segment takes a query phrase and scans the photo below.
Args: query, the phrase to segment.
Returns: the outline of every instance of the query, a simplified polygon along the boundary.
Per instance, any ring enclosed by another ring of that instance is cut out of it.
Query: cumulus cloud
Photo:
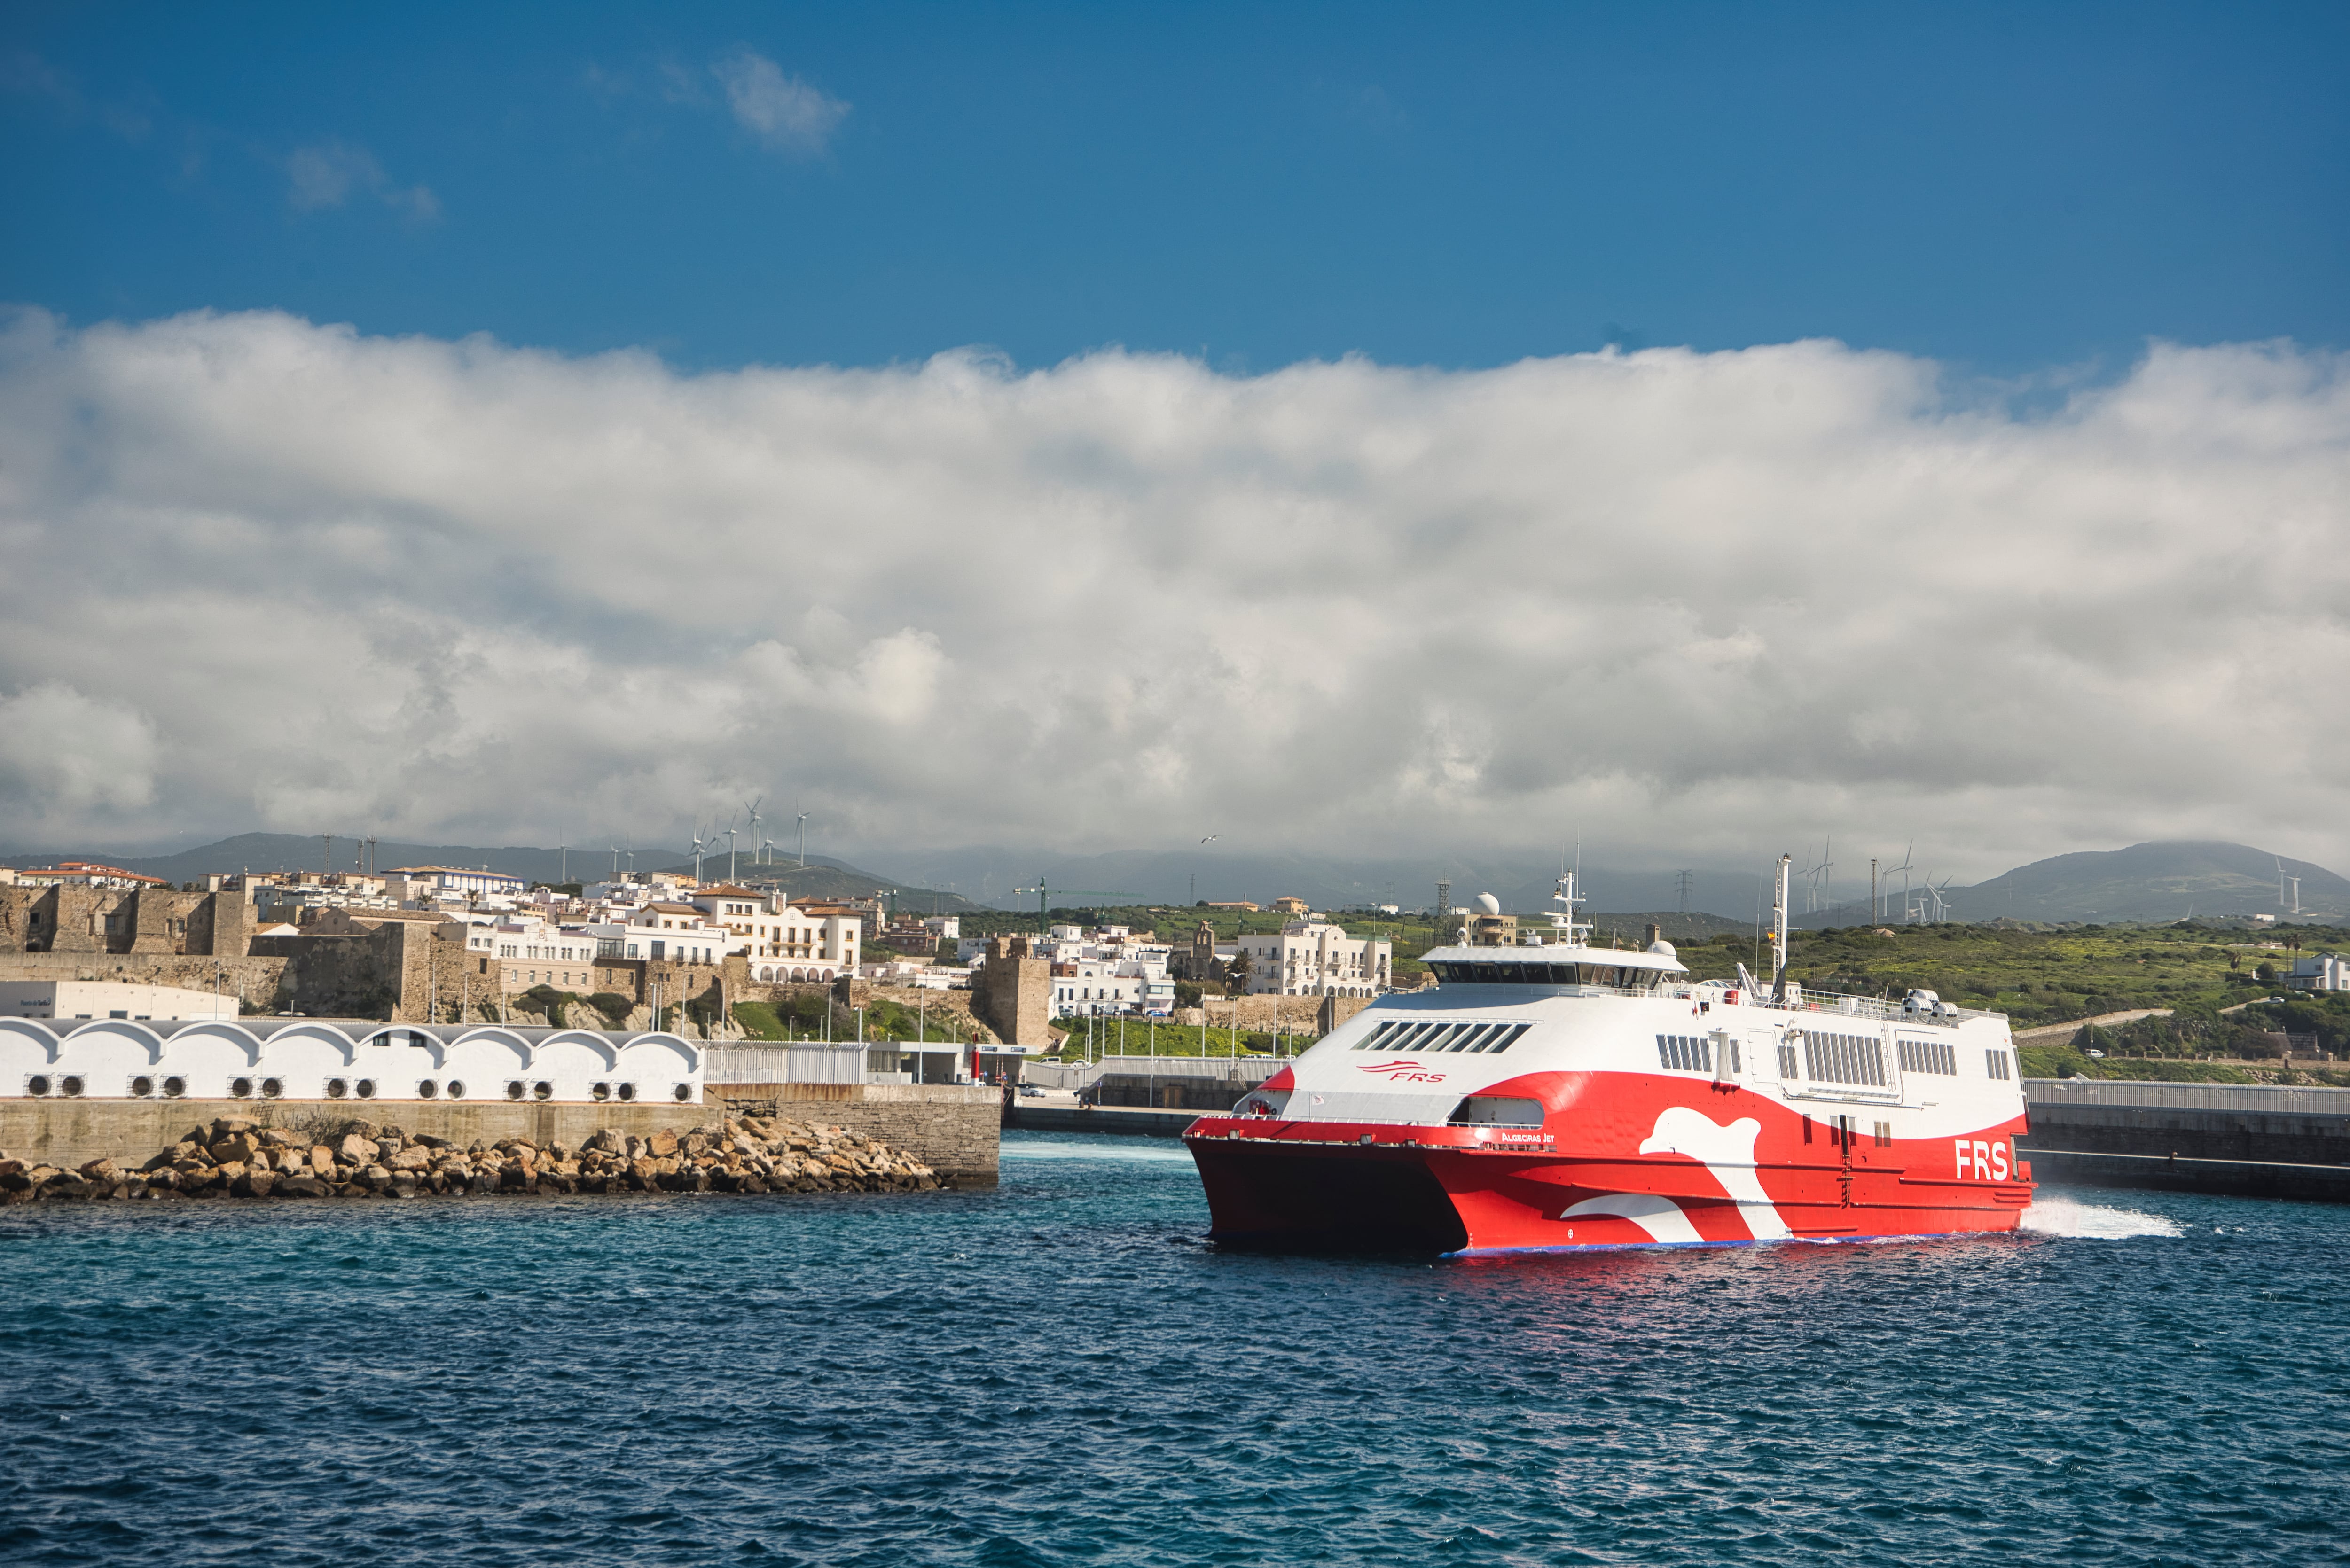
[[[476,340],[381,339],[268,313],[80,328],[26,313],[0,339],[0,686],[151,716],[153,808],[44,774],[0,794],[0,839],[276,828],[500,843],[632,833],[642,846],[754,793],[801,803],[842,851],[993,843],[1076,851],[1187,844],[1370,857],[1580,843],[1602,865],[1746,864],[1805,841],[1919,843],[1933,865],[1971,877],[2043,854],[2156,836],[2234,836],[2344,865],[2350,740],[2330,716],[2350,661],[2350,379],[2341,358],[2274,345],[2155,348],[2118,383],[2014,402],[1948,383],[1932,363],[1814,341],[1729,352],[1600,353],[1452,373],[1343,360],[1237,378],[1185,359],[1106,351],[1033,372],[966,353],[890,369],[771,369],[683,375],[638,353],[574,359]]]
[[[775,61],[745,48],[713,64],[712,69],[735,120],[771,151],[802,156],[821,152],[851,107],[795,77],[787,77]]]
[[[158,753],[153,720],[129,701],[91,697],[59,680],[0,696],[0,813],[29,830],[68,830],[93,817],[121,820],[154,802]]]
[[[376,158],[366,150],[336,140],[296,150],[285,161],[289,182],[288,202],[297,211],[315,211],[343,206],[354,192],[368,195],[414,221],[426,223],[438,218],[442,210],[436,195],[422,183],[403,188],[392,182]]]

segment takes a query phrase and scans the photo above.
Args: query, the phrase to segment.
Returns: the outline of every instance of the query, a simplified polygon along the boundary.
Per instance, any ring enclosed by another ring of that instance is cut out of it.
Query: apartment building
[[[1247,992],[1251,994],[1373,996],[1388,988],[1391,978],[1391,943],[1385,940],[1348,939],[1342,928],[1323,920],[1299,919],[1286,922],[1278,936],[1243,935],[1234,946],[1248,961]]]

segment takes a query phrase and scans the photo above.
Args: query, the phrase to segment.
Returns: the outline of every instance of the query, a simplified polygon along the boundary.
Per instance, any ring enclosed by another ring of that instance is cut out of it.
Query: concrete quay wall
[[[1176,1138],[1197,1119],[1199,1113],[1187,1110],[1161,1110],[1105,1107],[1087,1108],[1066,1106],[1014,1105],[1005,1114],[1004,1126],[1019,1130],[1133,1135]]]
[[[663,1128],[678,1132],[717,1121],[723,1112],[713,1085],[702,1104],[203,1099],[0,1099],[0,1147],[15,1158],[70,1168],[104,1157],[128,1168],[141,1165],[198,1125],[218,1117],[244,1117],[261,1127],[311,1133],[359,1117],[464,1144],[522,1137],[541,1147],[558,1142],[576,1147],[600,1127],[643,1137]],[[993,1185],[997,1177],[999,1097],[984,1086],[778,1085],[749,1104],[744,1085],[726,1085],[727,1111],[754,1111],[805,1122],[843,1127],[881,1140],[963,1187]]]
[[[2017,1142],[2037,1181],[2199,1191],[2217,1194],[2350,1201],[2350,1090],[2033,1080],[2026,1084],[2030,1132]]]

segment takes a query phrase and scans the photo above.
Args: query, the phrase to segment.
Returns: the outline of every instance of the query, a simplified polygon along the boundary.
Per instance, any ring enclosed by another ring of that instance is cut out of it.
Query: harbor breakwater
[[[2350,1089],[2199,1085],[2072,1079],[2025,1082],[2030,1131],[2016,1143],[2039,1183],[2152,1189],[2233,1196],[2350,1202]],[[1197,1111],[1116,1106],[1083,1106],[1013,1103],[1005,1111],[1005,1126],[1035,1132],[1082,1132],[1179,1137]]]
[[[2016,1145],[2042,1183],[2153,1189],[2235,1196],[2350,1202],[2350,1089],[2066,1079],[2026,1082],[2030,1130]]]
[[[245,1117],[223,1117],[201,1124],[133,1169],[101,1157],[74,1169],[25,1161],[0,1151],[0,1202],[195,1199],[289,1199],[650,1192],[794,1192],[936,1190],[941,1184],[930,1168],[868,1137],[835,1127],[745,1117],[678,1133],[661,1128],[647,1138],[598,1128],[577,1149],[559,1144],[539,1147],[522,1137],[462,1147],[443,1138],[354,1119],[302,1131],[259,1127]]]
[[[519,1140],[542,1150],[559,1146],[577,1149],[601,1130],[644,1140],[746,1116],[837,1127],[905,1154],[958,1188],[990,1187],[997,1180],[1000,1102],[996,1090],[976,1085],[732,1084],[705,1085],[702,1104],[467,1101],[406,1101],[375,1106],[370,1114],[398,1123],[413,1140],[431,1138],[463,1148]],[[350,1100],[53,1098],[0,1098],[0,1147],[22,1161],[73,1170],[99,1158],[131,1170],[182,1139],[192,1125],[243,1119],[258,1130],[305,1136],[369,1112]]]

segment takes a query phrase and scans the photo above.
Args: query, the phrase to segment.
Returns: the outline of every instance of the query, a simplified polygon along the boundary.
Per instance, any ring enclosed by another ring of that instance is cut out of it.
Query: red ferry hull
[[[1539,1074],[1507,1086],[1557,1107],[1543,1128],[1401,1126],[1229,1116],[1202,1117],[1185,1133],[1210,1204],[1214,1239],[1260,1244],[1455,1252],[1733,1243],[1764,1240],[1842,1241],[2013,1231],[2033,1192],[2028,1168],[2015,1162],[2011,1138],[2025,1130],[2022,1117],[1955,1137],[1899,1140],[1881,1136],[1866,1105],[1798,1109],[1736,1087],[1629,1074]]]

